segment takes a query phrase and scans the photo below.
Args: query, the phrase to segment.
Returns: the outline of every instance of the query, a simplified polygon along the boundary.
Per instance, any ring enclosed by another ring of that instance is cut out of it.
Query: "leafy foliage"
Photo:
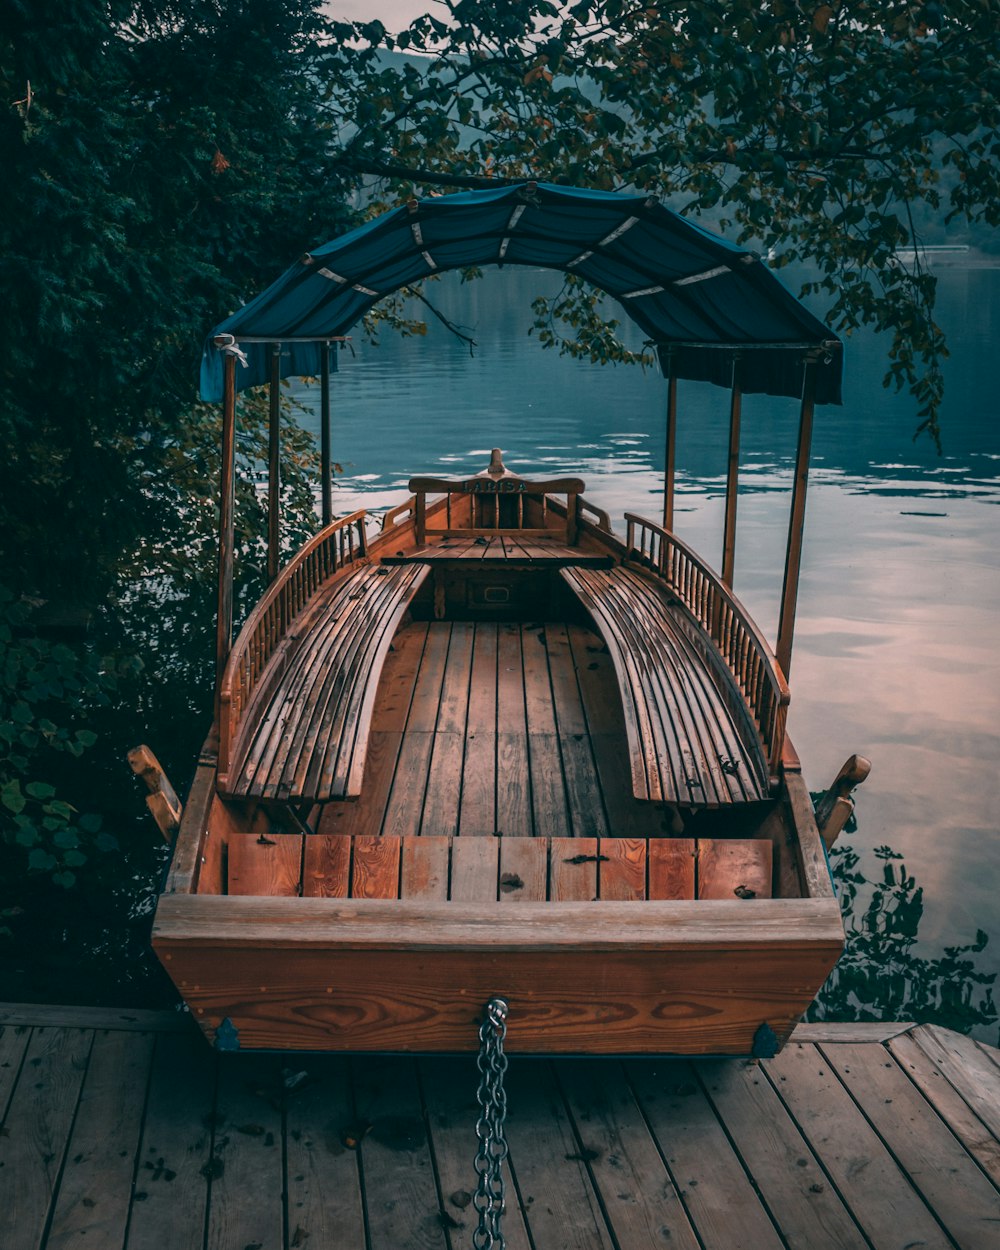
[[[20,0],[11,0],[0,36],[0,155],[6,173],[0,193],[0,270],[7,295],[0,308],[5,357],[0,376],[0,434],[7,449],[0,500],[0,552],[7,578],[31,593],[98,605],[117,580],[119,561],[159,529],[167,514],[150,484],[164,469],[152,459],[169,447],[189,411],[198,354],[205,330],[266,282],[302,249],[339,231],[354,219],[344,205],[345,181],[325,158],[332,137],[310,66],[323,53],[319,40],[327,29],[318,1],[214,0],[210,3],[116,4],[78,0],[50,12]]]
[[[850,844],[832,851],[832,864],[848,937],[845,951],[809,1012],[810,1019],[879,1021],[896,1020],[937,1023],[960,1032],[997,1023],[998,1015],[992,992],[997,973],[982,971],[975,957],[986,948],[988,937],[981,929],[972,943],[945,947],[943,953],[932,958],[919,953],[918,932],[923,914],[923,890],[907,872],[902,855],[883,845],[872,852],[882,866],[881,877],[870,881],[860,869],[860,855]]]
[[[0,840],[22,851],[29,871],[50,873],[54,884],[68,888],[75,883],[77,870],[86,863],[91,850],[106,851],[117,848],[116,837],[102,829],[102,817],[94,812],[81,813],[46,779],[58,770],[59,755],[80,756],[95,744],[97,736],[87,725],[87,714],[93,707],[107,704],[117,678],[112,665],[91,655],[79,656],[64,644],[54,643],[30,632],[25,606],[0,587]]]
[[[920,245],[968,228],[1000,225],[1000,50],[996,0],[919,4],[890,0],[842,0],[829,4],[744,0],[721,6],[708,0],[633,5],[614,0],[559,5],[533,0],[492,8],[472,0],[449,0],[450,23],[426,15],[387,45],[431,56],[423,69],[372,61],[363,84],[368,105],[337,159],[389,178],[396,194],[405,196],[420,183],[466,184],[533,177],[610,189],[630,188],[660,195],[683,213],[699,216],[772,255],[778,266],[802,261],[817,271],[802,292],[825,296],[829,323],[842,332],[869,325],[893,336],[885,385],[910,389],[922,429],[937,438],[946,342],[934,318],[935,280],[921,262]],[[538,308],[538,330],[546,344],[586,356],[594,343],[600,359],[625,359],[621,348],[602,344],[592,292],[577,286]],[[552,333],[553,319],[566,322],[569,334]],[[911,262],[899,256],[903,248],[917,248]]]

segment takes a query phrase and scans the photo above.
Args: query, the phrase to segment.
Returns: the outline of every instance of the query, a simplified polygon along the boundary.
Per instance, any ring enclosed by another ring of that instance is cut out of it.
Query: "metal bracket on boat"
[[[238,1052],[240,1049],[239,1034],[231,1019],[227,1017],[222,1020],[215,1033],[214,1048],[220,1052]]]
[[[751,1052],[752,1058],[772,1058],[777,1055],[779,1048],[778,1037],[766,1021],[761,1023],[754,1035]]]
[[[477,1064],[481,1076],[477,1096],[479,1111],[476,1130],[479,1145],[475,1160],[478,1181],[473,1203],[478,1215],[478,1224],[473,1234],[473,1250],[505,1250],[505,1240],[502,1230],[502,1220],[505,1210],[506,1185],[503,1173],[503,1166],[508,1154],[504,1125],[507,1110],[504,1078],[507,1068],[507,1060],[503,1049],[509,1005],[505,999],[498,996],[489,1000],[479,1032],[480,1044]]]

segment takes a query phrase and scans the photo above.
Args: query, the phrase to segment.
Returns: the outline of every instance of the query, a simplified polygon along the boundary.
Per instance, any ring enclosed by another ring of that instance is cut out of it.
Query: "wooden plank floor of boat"
[[[623,711],[612,660],[601,637],[580,625],[562,623],[414,622],[399,632],[385,664],[369,737],[367,770],[359,801],[325,803],[314,818],[317,832],[366,835],[477,835],[581,837],[654,837],[683,831],[674,806],[634,799]]]
[[[0,1244],[7,1250],[60,1250],[81,1244],[105,1250],[190,1250],[194,1247],[276,1250],[459,1250],[472,1244],[477,1070],[474,1058],[298,1056],[219,1054],[206,1045],[189,1018],[174,1012],[0,1004]],[[801,1025],[780,1055],[770,1060],[511,1059],[508,1077],[506,1245],[512,1250],[904,1250],[984,1250],[995,1245],[1000,1211],[1000,1052],[943,1028],[900,1024]]]

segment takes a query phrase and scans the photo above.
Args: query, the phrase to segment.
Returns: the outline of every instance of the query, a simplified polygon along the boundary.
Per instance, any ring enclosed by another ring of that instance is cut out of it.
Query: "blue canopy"
[[[223,397],[222,355],[215,336],[232,335],[245,354],[248,366],[236,370],[240,390],[269,380],[270,343],[281,342],[280,376],[318,375],[322,341],[342,336],[380,299],[436,273],[469,266],[512,265],[550,268],[576,274],[615,298],[656,346],[663,371],[681,377],[730,386],[734,356],[739,356],[739,381],[744,392],[800,397],[806,356],[817,360],[816,401],[841,403],[842,344],[822,322],[809,313],[755,255],[669,210],[654,199],[540,183],[527,183],[411,201],[304,255],[272,285],[216,327],[204,346],[200,396],[215,402]]]

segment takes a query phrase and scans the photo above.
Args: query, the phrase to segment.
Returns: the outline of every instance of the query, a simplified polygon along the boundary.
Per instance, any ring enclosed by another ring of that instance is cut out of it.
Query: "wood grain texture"
[[[504,837],[500,845],[500,864],[499,897],[501,902],[543,902],[547,899],[549,845],[546,838],[512,838]]]
[[[390,790],[385,805],[382,833],[387,836],[411,836],[420,833],[422,814],[429,775],[435,736],[432,732],[417,731],[406,733],[402,741]],[[363,793],[361,802],[366,801]]]
[[[808,1137],[819,1160],[863,1231],[874,1244],[897,1250],[915,1244],[941,1250],[951,1243],[906,1178],[900,1173],[882,1141],[850,1097],[825,1058],[815,1047],[792,1043],[766,1065],[765,1072],[804,1134]]]
[[[698,843],[697,866],[697,890],[699,899],[720,899],[740,898],[747,903],[771,898],[772,860],[772,845],[769,841],[738,839],[700,839]]]
[[[599,841],[600,858],[598,865],[598,895],[601,900],[644,900],[646,896],[646,873],[647,843],[641,839],[604,838]]]
[[[650,899],[671,900],[695,899],[696,844],[693,839],[656,839],[650,841],[648,851],[648,895]]]
[[[800,945],[776,949],[761,941],[724,950],[707,948],[642,949],[642,913],[657,907],[704,906],[700,904],[579,904],[510,906],[475,904],[483,919],[482,942],[473,947],[418,949],[400,940],[394,919],[402,904],[379,922],[394,930],[393,948],[359,950],[334,942],[291,951],[266,943],[258,947],[215,947],[211,952],[156,942],[198,1019],[209,1032],[228,1016],[239,1031],[242,1045],[254,1048],[463,1051],[476,1048],[475,1005],[500,992],[516,1005],[507,1036],[511,1052],[749,1053],[760,1023],[766,1019],[779,1038],[786,1037],[836,957],[836,950]],[[598,911],[615,912],[615,945],[599,951],[587,926],[569,925],[567,944],[544,951],[528,947],[532,911],[575,912],[581,908],[596,921]],[[442,913],[466,910],[461,903],[437,904]],[[515,927],[519,946],[502,937]]]
[[[198,1035],[161,1031],[146,1036],[116,1012],[80,1008],[77,1022],[103,1023],[97,1033],[73,1027],[71,1008],[39,1007],[37,1019],[0,1035],[0,1077],[11,1098],[0,1139],[0,1242],[5,1250],[79,1243],[124,1250],[182,1250],[218,1246],[398,1250],[456,1250],[469,1244],[475,1217],[472,1203],[476,1073],[474,1054],[438,1058],[218,1055]],[[698,1059],[692,1062],[513,1058],[508,1078],[507,1244],[513,1250],[571,1246],[588,1250],[724,1250],[779,1244],[785,1250],[894,1250],[936,1242],[898,1206],[902,1192],[952,1250],[993,1247],[998,1189],[990,1180],[988,1141],[996,1153],[1000,1144],[915,1039],[916,1029],[883,1042],[804,1043],[801,1062]],[[957,1081],[992,1084],[993,1050],[937,1028],[930,1034]],[[511,1021],[544,1018],[548,1003],[515,1001]],[[475,985],[466,1003],[468,1033],[475,1037],[482,1011]],[[306,997],[294,1008],[308,1016],[316,1007]]]
[[[498,883],[498,860],[500,840],[494,837],[460,838],[454,840],[452,846],[450,898],[456,902],[496,902]]]
[[[93,1039],[90,1030],[47,1028],[34,1030],[25,1059],[25,1068],[31,1079],[19,1081],[11,1099],[0,1140],[0,1244],[7,1250],[39,1250],[62,1163]]]
[[[409,760],[399,761],[403,735],[400,731],[373,730],[370,734],[362,793],[355,801],[339,800],[325,802],[320,809],[320,816],[316,830],[319,835],[377,835],[382,829],[398,763],[403,777],[411,766]]]
[[[126,1250],[161,1250],[201,1245],[204,1237],[208,1199],[215,1084],[214,1058],[197,1032],[182,1036],[158,1036],[151,1070],[150,1087],[137,1158],[135,1195],[144,1194],[140,1201],[133,1197]]]
[[[549,895],[552,902],[569,902],[590,901],[597,898],[598,868],[598,840],[592,837],[560,838],[553,837],[550,844]]]
[[[181,1011],[132,1008],[116,1008],[25,1003],[0,1003],[0,1091],[4,1088],[3,1081],[4,1072],[13,1075],[5,1066],[9,1056],[27,1044],[30,1027],[109,1029],[142,1032],[191,1032],[191,1018]],[[4,1097],[0,1092],[0,1107]]]
[[[973,1040],[932,1025],[921,1025],[910,1034],[914,1042],[935,1065],[961,1095],[994,1136],[1000,1139],[1000,1070],[979,1049]]]
[[[65,1163],[46,1244],[47,1250],[64,1250],[81,1245],[115,1246],[123,1243],[129,1216],[133,1163],[138,1147],[154,1040],[153,1034],[96,1033],[67,1150]]]
[[[699,1062],[696,1068],[707,1094],[740,1155],[749,1168],[762,1197],[776,1221],[789,1250],[866,1250],[867,1242],[818,1163],[809,1144],[758,1065],[708,1060]]]
[[[530,837],[534,831],[531,799],[532,795],[527,735],[502,732],[497,735],[496,746],[496,809],[495,824],[497,831],[506,837]]]
[[[299,835],[279,835],[263,840],[251,834],[231,835],[228,845],[227,893],[233,896],[296,896],[299,892],[302,873],[303,838]]]
[[[18,1076],[23,1058],[30,1039],[30,1028],[18,1024],[0,1024],[0,1124],[5,1116],[9,1100]]]
[[[630,1061],[625,1067],[633,1090],[691,1217],[698,1229],[705,1250],[784,1250],[780,1237],[745,1172],[743,1164],[714,1113],[690,1064],[655,1060]]]
[[[700,1243],[620,1066],[603,1061],[567,1060],[558,1065],[558,1074],[573,1120],[581,1156],[587,1160],[592,1179],[619,1245],[634,1250],[662,1250],[666,1245],[681,1250],[700,1250]]]
[[[402,843],[401,898],[418,900],[445,901],[449,896],[450,838],[436,836],[406,837]]]
[[[462,774],[458,832],[463,836],[492,836],[497,828],[496,803],[499,780],[497,770],[497,739],[494,733],[470,733],[466,738]]]
[[[350,1067],[345,1059],[326,1057],[311,1062],[308,1072],[315,1083],[287,1099],[285,1145],[287,1155],[285,1174],[288,1214],[288,1244],[297,1248],[319,1245],[326,1250],[355,1250],[365,1244],[363,1195],[358,1154],[349,1144],[352,1127],[356,1124]]]
[[[220,1064],[212,1152],[210,1200],[206,1242],[206,1250],[245,1250],[248,1245],[278,1246],[282,1244],[282,1200],[283,1184],[281,1116],[275,1104],[281,1088],[280,1063],[275,1056],[242,1056],[238,1064]]]
[[[399,897],[400,870],[400,839],[392,837],[355,838],[352,861],[351,893],[352,899],[395,899]]]
[[[509,1088],[507,1134],[512,1159],[534,1246],[560,1246],[568,1250],[612,1250],[613,1245],[566,1107],[549,1063],[541,1060],[525,1060],[509,1071]]]
[[[350,887],[352,838],[341,835],[316,835],[306,838],[302,885],[303,897],[347,897]]]
[[[358,1151],[366,1188],[381,1196],[367,1204],[370,1250],[449,1250],[438,1197],[438,1186],[421,1106],[415,1064],[365,1056],[353,1061],[357,1122],[365,1127]]]
[[[478,1221],[471,1198],[475,1183],[475,1174],[470,1166],[470,1126],[474,1124],[479,1112],[476,1096],[478,1073],[472,1058],[423,1059],[418,1064],[420,1084],[426,1110],[426,1117],[441,1194],[445,1225],[448,1229],[452,1250],[472,1244],[471,1238]],[[521,1207],[511,1181],[511,1166],[509,1161],[503,1166],[509,1188],[503,1229],[507,1250],[530,1250]]]
[[[989,1128],[928,1054],[909,1032],[891,1040],[888,1045],[889,1052],[928,1101],[945,1120],[963,1146],[995,1184],[1000,1188],[1000,1140]],[[973,1101],[982,1097],[973,1077],[972,1089]],[[957,1085],[968,1087],[964,1076],[956,1074]]]
[[[1000,1195],[903,1070],[893,1062],[872,1065],[863,1044],[826,1044],[819,1048],[892,1155],[962,1250],[978,1250],[996,1237],[1000,1223]]]

